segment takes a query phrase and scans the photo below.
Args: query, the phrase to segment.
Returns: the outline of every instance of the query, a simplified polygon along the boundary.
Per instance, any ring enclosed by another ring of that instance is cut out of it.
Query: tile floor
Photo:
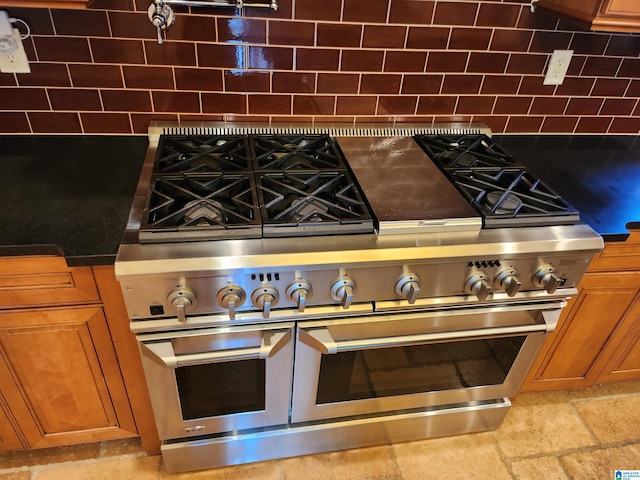
[[[580,479],[589,480],[614,479],[614,469],[640,470],[640,381],[627,381],[584,389],[541,393],[523,393],[516,398],[502,426],[496,431],[476,434],[330,453],[173,475],[164,471],[160,457],[147,457],[136,439],[32,451],[0,453],[0,480],[231,480],[240,479],[263,480],[427,480],[431,479],[552,480]]]

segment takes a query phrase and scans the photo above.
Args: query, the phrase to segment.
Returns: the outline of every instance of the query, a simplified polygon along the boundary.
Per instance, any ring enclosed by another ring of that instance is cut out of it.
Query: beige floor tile
[[[143,450],[139,436],[134,438],[101,442],[101,447],[100,456],[105,457],[136,454],[145,455],[144,448]]]
[[[45,468],[37,472],[36,480],[154,480],[158,480],[159,476],[159,472],[160,456],[152,457],[125,458],[89,463],[81,463],[49,468]]]
[[[31,480],[32,478],[32,472],[28,471],[27,471],[22,472],[4,473],[0,473],[0,480]]]
[[[556,404],[566,404],[567,400],[564,391],[545,391],[541,392],[526,392],[518,394],[516,398],[512,400],[512,405],[518,407],[534,406]]]
[[[515,480],[569,480],[558,458],[554,456],[548,456],[523,460],[519,461],[514,461],[511,465],[511,469]]]
[[[598,444],[573,408],[566,402],[557,402],[562,393],[557,391],[557,395],[547,394],[527,394],[519,397],[513,405],[499,429],[494,433],[502,452],[508,457],[524,457],[557,452]]]
[[[612,394],[635,393],[640,393],[640,380],[627,380],[616,382],[599,384],[607,391]]]
[[[584,401],[574,403],[575,408],[600,441],[607,443],[638,439],[640,432],[640,396],[628,396]]]
[[[564,465],[572,480],[606,480],[614,478],[614,471],[618,469],[627,470],[634,470],[640,469],[640,446],[636,445],[622,447],[585,452],[575,453],[561,457],[561,461]]]
[[[100,443],[89,443],[86,444],[39,449],[24,450],[4,452],[0,452],[0,466],[5,469],[16,468],[24,466],[43,465],[53,463],[59,463],[97,458],[100,454]]]
[[[399,478],[390,447],[383,446],[381,447],[374,447],[298,457],[283,460],[284,474],[284,479],[289,480],[345,480],[384,479]]]
[[[452,437],[397,444],[393,446],[397,463],[403,480],[439,480],[447,478],[457,478],[469,480],[511,480],[511,476],[501,460],[490,432],[478,434],[464,435]]]
[[[281,477],[281,460],[260,462],[242,465],[217,468],[177,474],[170,474],[162,471],[160,475],[160,480],[238,480],[242,479],[259,480],[279,480]]]

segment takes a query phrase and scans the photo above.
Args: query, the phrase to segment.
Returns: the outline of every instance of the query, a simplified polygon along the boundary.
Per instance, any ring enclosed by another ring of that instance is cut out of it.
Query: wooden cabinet
[[[0,449],[31,448],[47,447],[135,436],[139,435],[140,428],[148,432],[149,452],[157,453],[157,441],[145,418],[135,418],[130,396],[138,400],[138,413],[149,407],[138,385],[143,378],[141,367],[123,368],[122,361],[131,361],[137,349],[133,335],[123,336],[122,332],[128,330],[128,320],[119,304],[122,300],[114,285],[113,267],[99,267],[95,277],[91,267],[69,268],[61,257],[1,257],[0,262],[0,418]],[[99,279],[110,298],[101,298],[95,279]],[[119,340],[117,344],[113,340],[112,329]],[[125,378],[130,382],[131,396]]]
[[[607,244],[603,252],[593,261],[579,286],[579,295],[571,300],[563,312],[558,327],[544,345],[525,382],[522,390],[541,390],[575,388],[589,386],[599,382],[640,378],[640,232],[631,235],[627,242]]]
[[[636,0],[538,0],[535,7],[550,11],[569,21],[594,31],[631,32],[640,32],[640,1]]]

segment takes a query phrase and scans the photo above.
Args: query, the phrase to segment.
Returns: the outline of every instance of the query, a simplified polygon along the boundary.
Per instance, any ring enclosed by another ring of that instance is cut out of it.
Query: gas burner
[[[438,135],[422,135],[414,138],[441,169],[475,168],[508,167],[515,165],[512,157],[486,135],[464,135],[460,136]]]
[[[301,135],[297,136],[285,135],[275,135],[271,136],[259,136],[253,137],[252,146],[255,152],[256,170],[273,171],[303,170],[344,169],[345,165],[337,148],[334,141],[327,135]]]
[[[523,204],[522,200],[515,195],[509,192],[491,191],[486,196],[486,205],[490,212],[500,215],[512,215],[516,214]]]

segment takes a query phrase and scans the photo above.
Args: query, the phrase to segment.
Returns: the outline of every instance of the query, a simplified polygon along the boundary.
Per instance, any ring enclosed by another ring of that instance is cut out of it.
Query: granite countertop
[[[113,264],[125,226],[148,143],[146,136],[50,136],[26,135],[22,136],[0,136],[0,226],[0,255],[56,254],[64,255],[69,266]]]
[[[607,241],[625,241],[629,234],[628,229],[640,229],[640,137],[615,135],[493,135],[496,141],[532,174],[540,178],[580,212],[581,219],[599,233]]]

